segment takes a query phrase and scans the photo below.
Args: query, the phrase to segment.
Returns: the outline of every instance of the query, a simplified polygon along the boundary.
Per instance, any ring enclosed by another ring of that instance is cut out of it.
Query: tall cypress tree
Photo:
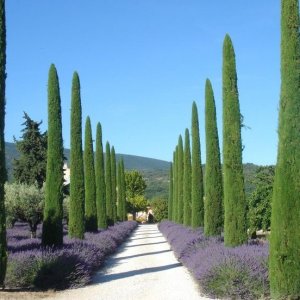
[[[110,145],[108,141],[106,144],[105,163],[105,173],[106,193],[106,208],[107,222],[109,226],[113,225],[114,223],[113,213],[112,196],[112,190],[111,171],[111,160]]]
[[[207,78],[205,89],[205,121],[206,143],[206,152],[205,187],[204,231],[206,236],[213,236],[221,234],[223,223],[223,199],[222,176],[220,157],[219,143],[217,126],[215,102],[211,83]]]
[[[117,174],[116,167],[116,159],[115,150],[113,146],[112,145],[111,152],[111,198],[113,214],[113,221],[116,222],[117,220],[117,209],[116,205],[117,201],[117,189],[116,191],[117,183],[117,179],[116,172]]]
[[[84,179],[83,152],[82,151],[82,116],[81,107],[80,86],[79,77],[76,71],[73,75],[72,86],[71,117],[71,136],[70,159],[70,205],[68,229],[69,235],[72,238],[76,238],[83,239],[85,230],[84,209],[84,198],[85,194]]]
[[[191,225],[191,187],[192,189],[191,182],[191,159],[190,144],[189,131],[187,128],[185,131],[185,138],[184,159],[184,188],[183,192],[184,204],[184,215],[183,222],[184,220],[184,225],[189,226]]]
[[[103,229],[107,229],[106,203],[106,189],[105,180],[104,157],[103,153],[102,134],[102,129],[100,123],[97,123],[96,136],[96,149],[95,160],[96,194],[96,200],[97,214],[97,218],[98,228]]]
[[[122,169],[121,171],[121,161],[119,161],[117,165],[117,220],[123,221],[123,212],[122,197],[122,193],[121,178],[122,174],[121,176]]]
[[[171,162],[170,167],[169,184],[169,190],[168,207],[168,219],[171,220],[173,219],[172,213],[173,205],[173,165]]]
[[[235,56],[233,45],[229,35],[225,36],[223,48],[223,160],[224,182],[224,208],[225,212],[224,227],[224,241],[226,246],[236,246],[242,244],[247,240],[246,225],[246,204],[244,186],[244,181],[242,161],[241,123],[241,117],[239,105]]]
[[[270,256],[270,265],[269,272],[270,276],[271,296],[275,299],[300,299],[300,233],[299,229],[300,219],[300,187],[299,183],[300,179],[300,124],[299,120],[300,106],[300,70],[299,5],[298,0],[281,0],[281,87],[278,136],[279,135],[278,153],[273,192],[271,227]]]
[[[6,232],[6,221],[4,201],[4,184],[6,180],[5,151],[4,129],[5,123],[5,90],[6,68],[6,32],[5,9],[5,1],[1,0],[0,3],[0,286],[2,286],[5,278],[7,261],[7,255]]]
[[[61,245],[63,242],[63,228],[62,224],[63,212],[62,204],[63,200],[63,184],[64,180],[63,165],[64,156],[63,151],[62,126],[61,113],[61,104],[59,84],[57,73],[55,66],[52,64],[50,67],[48,81],[48,138],[46,182],[45,191],[45,200],[42,235],[42,243],[44,246]]]
[[[125,170],[123,157],[120,162],[121,164],[121,182],[120,180],[121,188],[121,197],[122,207],[123,220],[126,221],[127,219],[127,213],[126,196],[126,189],[125,174]]]
[[[180,134],[178,141],[178,164],[177,168],[178,176],[178,204],[177,211],[178,209],[177,218],[178,223],[183,224],[184,205],[183,192],[183,175],[184,171],[183,156],[183,142],[182,137]]]
[[[178,184],[177,180],[178,176],[177,168],[178,146],[179,145],[177,145],[173,154],[173,162],[174,160],[173,167],[173,179],[174,193],[173,200],[174,198],[173,205],[173,209],[172,214],[174,223],[175,222],[177,222],[177,213],[178,195]]]
[[[193,102],[192,109],[192,128],[191,132],[192,138],[192,222],[191,224],[193,228],[199,227],[204,225],[204,208],[203,197],[204,193],[203,188],[203,177],[201,161],[200,139],[199,130],[199,126],[197,106],[195,102]]]
[[[85,225],[86,231],[97,231],[97,220],[96,197],[96,188],[95,177],[94,156],[93,145],[91,123],[89,115],[86,119],[85,130],[85,137],[84,160],[84,168],[85,190]]]

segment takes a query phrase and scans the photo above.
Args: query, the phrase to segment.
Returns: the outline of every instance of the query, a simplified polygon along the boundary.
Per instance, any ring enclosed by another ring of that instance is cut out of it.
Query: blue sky
[[[70,102],[72,74],[76,69],[80,76],[82,92],[83,124],[87,115],[91,117],[94,134],[97,121],[102,123],[104,143],[108,139],[118,153],[132,154],[166,160],[170,160],[179,135],[190,126],[192,101],[196,101],[199,113],[202,159],[205,163],[204,102],[204,87],[206,78],[210,78],[215,92],[220,140],[222,142],[222,45],[225,34],[229,33],[235,46],[241,112],[244,116],[244,123],[252,129],[243,129],[242,135],[244,147],[243,161],[261,164],[272,164],[276,162],[277,142],[277,127],[280,86],[280,0],[254,0],[250,1],[230,0],[201,1],[197,0],[46,0],[10,0],[6,3],[7,25],[7,45],[6,140],[13,141],[13,136],[20,137],[23,110],[34,120],[43,120],[43,129],[47,128],[47,78],[50,64],[55,63],[59,74],[62,104],[64,146],[69,148],[70,134]]]

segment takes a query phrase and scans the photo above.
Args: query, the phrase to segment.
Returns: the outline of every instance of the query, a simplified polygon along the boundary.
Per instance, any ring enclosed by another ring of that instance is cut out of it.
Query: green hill
[[[155,159],[138,156],[123,154],[117,154],[116,156],[118,161],[122,157],[123,157],[126,170],[136,169],[142,173],[147,183],[146,196],[149,200],[150,199],[157,196],[166,198],[168,197],[169,177],[169,169],[170,163],[166,161]],[[13,162],[14,158],[17,158],[19,154],[14,143],[6,143],[6,161],[8,172],[8,176],[9,180],[13,180],[12,175]],[[253,191],[253,186],[251,182],[254,175],[256,171],[259,166],[254,164],[248,163],[244,164],[245,184],[245,189],[247,196]],[[70,150],[65,148],[65,156],[68,162],[70,155]]]

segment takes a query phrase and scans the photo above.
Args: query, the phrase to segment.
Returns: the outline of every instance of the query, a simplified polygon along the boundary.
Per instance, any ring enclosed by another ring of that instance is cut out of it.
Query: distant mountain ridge
[[[170,163],[166,161],[150,158],[139,156],[124,154],[116,154],[117,161],[123,157],[124,163],[126,169],[134,169],[142,171],[149,171],[160,170],[164,171],[169,170]],[[16,147],[15,143],[11,143],[7,142],[5,144],[6,158],[6,162],[8,171],[10,179],[11,177],[13,165],[13,160],[19,156],[19,153]],[[65,156],[67,159],[67,163],[69,166],[70,149],[65,149],[64,152]]]

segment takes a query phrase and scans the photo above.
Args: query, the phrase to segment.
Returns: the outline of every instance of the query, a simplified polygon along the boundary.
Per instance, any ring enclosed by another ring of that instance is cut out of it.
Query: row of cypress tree
[[[300,299],[300,232],[299,228],[300,218],[300,187],[299,183],[300,173],[300,124],[299,120],[300,104],[300,31],[299,0],[281,0],[281,88],[278,133],[279,137],[277,162],[273,192],[271,226],[269,271],[271,294],[272,299]],[[224,241],[226,246],[236,246],[245,242],[247,238],[246,229],[246,206],[242,165],[241,120],[239,105],[235,59],[235,52],[230,38],[227,34],[224,41],[223,52],[223,169],[221,169],[214,99],[212,88],[209,80],[206,81],[205,98],[206,159],[204,211],[204,230],[206,235],[212,235],[219,234],[224,225]],[[171,220],[182,223],[179,203],[184,200],[184,224],[193,227],[197,226],[192,217],[197,215],[199,227],[203,222],[201,211],[203,198],[199,197],[203,184],[202,178],[195,178],[195,168],[201,166],[200,158],[195,161],[192,154],[192,183],[188,180],[190,164],[188,144],[188,132],[186,129],[184,162],[182,162],[181,137],[174,153],[170,171],[170,186],[168,215]],[[192,130],[192,153],[200,150],[198,136],[194,134]],[[197,129],[196,106],[194,102],[192,128]],[[190,203],[189,192],[191,186],[193,195],[199,196],[196,206],[193,197]],[[181,199],[180,191],[183,184],[184,195]],[[183,182],[180,173],[185,175]]]
[[[123,159],[118,165],[119,185],[117,185],[117,172],[115,151],[107,141],[106,148],[105,165],[102,141],[102,129],[100,123],[97,124],[96,137],[96,153],[94,157],[91,122],[88,116],[85,125],[85,148],[83,153],[82,144],[82,111],[81,106],[80,83],[78,73],[74,71],[72,83],[71,118],[71,133],[70,168],[71,172],[70,181],[70,198],[68,232],[70,237],[84,239],[84,231],[95,231],[99,228],[105,229],[108,225],[112,225],[118,220],[125,220],[126,216],[125,195],[125,180]],[[42,245],[61,245],[63,241],[62,221],[63,181],[63,165],[64,161],[61,114],[61,103],[58,78],[55,66],[52,64],[49,71],[48,88],[48,134],[47,167],[44,217],[42,237]],[[117,213],[117,202],[119,208]]]
[[[194,228],[204,225],[204,231],[207,236],[213,236],[220,235],[224,227],[225,246],[236,246],[245,242],[247,238],[245,218],[246,208],[242,160],[241,125],[241,117],[239,105],[235,59],[234,49],[230,37],[226,35],[223,48],[223,171],[221,166],[215,102],[213,90],[210,80],[206,79],[205,92],[205,117],[206,151],[205,181],[203,175],[201,159],[198,112],[196,102],[192,104],[191,147],[190,151],[190,137],[189,130],[185,129],[185,136],[184,149],[181,134],[179,138],[178,143],[174,152],[174,157],[170,172],[169,219]]]

